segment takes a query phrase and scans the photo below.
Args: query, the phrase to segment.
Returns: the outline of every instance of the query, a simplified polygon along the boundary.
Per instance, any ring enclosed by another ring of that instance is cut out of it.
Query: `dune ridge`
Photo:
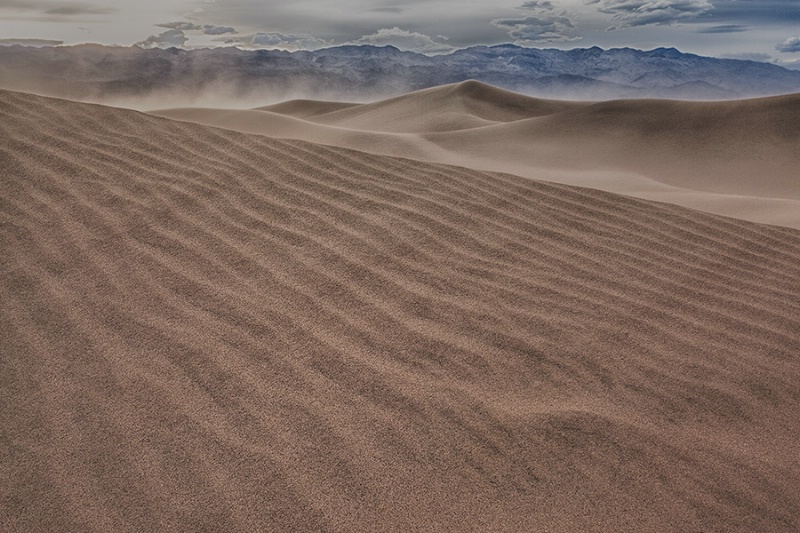
[[[274,113],[293,116],[297,118],[308,118],[326,114],[361,105],[362,104],[356,103],[310,100],[306,99],[298,99],[256,108],[256,110],[266,111]]]
[[[476,128],[544,116],[582,107],[587,104],[576,102],[566,102],[529,97],[471,80],[450,85],[417,91],[377,102],[348,107],[326,113],[307,116],[315,122],[360,130],[391,133],[428,133],[445,132]],[[300,110],[310,105],[273,108],[297,116]]]
[[[0,208],[0,347],[3,387],[0,426],[0,529],[5,531],[280,530],[349,531],[796,531],[800,525],[798,445],[800,378],[800,232],[567,185],[211,128],[128,111],[0,91],[2,184]]]
[[[757,222],[800,228],[800,181],[797,177],[800,160],[800,95],[720,102],[695,102],[656,100],[621,100],[606,102],[562,102],[528,97],[472,81],[425,90],[374,103],[357,105],[325,102],[295,101],[256,110],[184,109],[158,110],[155,115],[245,132],[308,141],[384,155],[394,155],[588,187],[646,199],[660,201]]]

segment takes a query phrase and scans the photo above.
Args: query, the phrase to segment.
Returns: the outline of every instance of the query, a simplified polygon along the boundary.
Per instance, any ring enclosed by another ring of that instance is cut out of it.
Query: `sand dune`
[[[0,91],[0,222],[0,356],[2,382],[0,488],[0,531],[797,531],[800,526],[800,416],[800,232],[559,184],[204,127],[128,111]]]
[[[317,116],[352,107],[356,107],[362,105],[357,103],[335,102],[302,99],[298,100],[294,100],[257,108],[259,110],[292,116],[303,119]]]
[[[543,116],[583,107],[585,103],[555,101],[529,97],[473,81],[467,81],[456,84],[428,89],[373,103],[347,107],[343,109],[308,117],[316,122],[359,130],[400,133],[425,133],[463,130]],[[291,111],[292,116],[298,116],[298,111],[308,106],[294,106],[294,109],[284,107],[283,112]]]
[[[271,112],[183,109],[158,111],[157,115],[250,133],[303,140],[384,155],[394,155],[426,161],[451,164],[588,187],[674,204],[753,221],[800,228],[800,95],[731,102],[691,102],[636,100],[590,103],[559,102],[526,97],[474,82],[463,83],[421,91],[380,102],[360,105],[325,102],[296,101],[262,108]]]
[[[559,113],[466,132],[451,132],[447,135],[426,135],[428,139],[458,153],[487,158],[500,158],[526,164],[559,168],[594,169],[635,172],[666,184],[692,190],[766,197],[800,199],[800,94],[752,100],[720,102],[695,102],[656,100],[630,100],[603,102]]]

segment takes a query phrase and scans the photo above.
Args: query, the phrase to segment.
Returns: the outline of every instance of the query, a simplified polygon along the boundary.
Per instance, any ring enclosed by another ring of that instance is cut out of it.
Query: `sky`
[[[468,46],[510,43],[541,48],[630,47],[647,50],[659,47],[675,47],[682,51],[716,57],[751,59],[776,63],[792,68],[800,68],[800,0],[493,0],[343,0],[334,2],[313,0],[0,0],[0,44],[52,45],[90,43],[188,48],[220,46],[237,46],[244,49],[314,49],[345,44],[394,45],[401,49],[437,55]]]

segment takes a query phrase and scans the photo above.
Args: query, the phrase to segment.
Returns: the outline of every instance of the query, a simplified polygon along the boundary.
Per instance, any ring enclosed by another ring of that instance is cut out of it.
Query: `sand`
[[[563,102],[526,97],[473,81],[466,82],[425,90],[374,103],[360,105],[331,102],[295,101],[253,110],[193,109],[165,109],[152,112],[159,116],[274,137],[304,140],[378,154],[406,157],[424,161],[450,164],[593,188],[646,199],[665,202],[751,221],[800,228],[800,94],[722,103],[655,100],[622,100],[607,102]]]
[[[130,111],[0,91],[0,380],[0,531],[744,531],[797,531],[800,527],[800,231],[739,220],[592,189],[178,122]]]

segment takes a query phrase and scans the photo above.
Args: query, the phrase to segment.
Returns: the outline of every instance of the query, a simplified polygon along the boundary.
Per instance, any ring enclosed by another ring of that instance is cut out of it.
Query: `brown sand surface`
[[[732,102],[703,102],[632,100],[592,103],[561,102],[531,98],[472,81],[421,91],[379,102],[360,105],[326,102],[296,101],[263,108],[271,113],[209,109],[177,109],[156,111],[157,115],[250,133],[303,140],[384,155],[392,155],[506,173],[588,187],[675,204],[752,221],[800,228],[800,94]]]
[[[0,429],[0,531],[799,531],[800,522],[800,232],[589,189],[212,128],[122,110],[0,91]]]

